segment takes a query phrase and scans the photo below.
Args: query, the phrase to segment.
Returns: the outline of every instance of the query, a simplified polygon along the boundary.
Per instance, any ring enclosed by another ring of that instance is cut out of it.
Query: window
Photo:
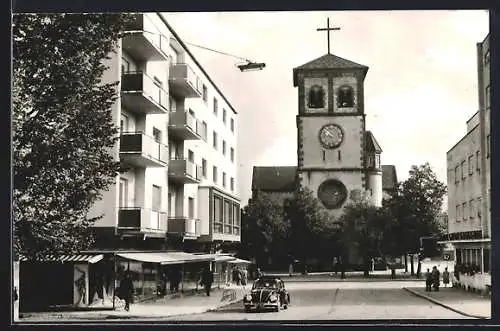
[[[313,85],[312,87],[311,85],[308,95],[308,102],[307,104],[309,108],[324,108],[325,106],[325,93],[323,88],[319,85]]]
[[[194,152],[190,150],[188,150],[188,161],[192,163],[194,163]]]
[[[204,121],[202,121],[202,130],[201,134],[203,138],[206,142],[207,139],[207,135],[208,131],[207,123]]]
[[[120,133],[123,133],[128,131],[128,125],[129,121],[128,116],[122,113],[121,115],[120,122]]]
[[[194,219],[194,198],[190,197],[188,197],[188,215],[189,219]]]
[[[223,172],[222,181],[222,185],[225,189],[226,187],[226,174],[227,173]]]
[[[344,85],[339,88],[337,97],[338,99],[338,107],[342,108],[343,107],[353,107],[354,105],[354,97],[353,88],[350,86]]]
[[[233,191],[234,191],[234,179],[232,176],[230,179],[230,190]]]
[[[223,140],[222,143],[222,151],[223,155],[226,155],[226,141]]]
[[[235,133],[234,132],[234,123],[235,125],[234,120],[232,117],[230,121],[230,126],[231,132]]]
[[[470,211],[469,218],[472,219],[475,217],[474,206],[474,199],[471,199],[469,202],[469,209]]]
[[[476,171],[479,172],[480,172],[480,151],[476,151]]]
[[[341,161],[342,157],[341,156],[341,152],[339,149],[338,154],[338,161]]]
[[[153,136],[155,141],[159,143],[161,143],[162,139],[162,134],[161,130],[157,129],[158,128],[153,127]]]
[[[455,169],[455,183],[458,184],[460,179],[459,166],[456,166]]]
[[[207,161],[204,159],[202,159],[202,175],[205,179],[207,176]]]
[[[218,116],[218,101],[214,96],[213,103],[213,114],[216,116]]]
[[[213,166],[213,182],[216,183],[217,183],[218,179],[217,175],[218,175],[217,167],[215,166]]]
[[[322,157],[323,161],[326,161],[326,151],[325,150],[321,150]]]
[[[488,50],[486,50],[484,57],[484,63],[485,65],[489,65],[490,61],[490,51]]]
[[[161,209],[161,199],[162,201],[161,192],[161,187],[156,185],[153,185],[152,188],[152,210],[155,211],[160,211]]]
[[[472,155],[468,157],[468,163],[469,175],[472,175],[473,173],[473,155]]]
[[[380,168],[380,154],[376,154],[375,157],[375,168]]]
[[[218,196],[214,196],[214,201],[213,199],[214,209],[213,219],[214,227],[214,232],[217,233],[221,233],[222,231],[222,225],[219,223],[222,223],[223,219],[222,208],[223,210],[222,203],[223,203],[222,199]]]
[[[172,216],[174,215],[173,212],[172,207],[174,204],[172,200],[173,197],[171,193],[169,191],[168,196],[168,216]]]
[[[121,68],[122,70],[122,74],[125,73],[131,72],[130,71],[130,62],[124,57],[122,57],[122,64]]]
[[[466,220],[467,220],[468,216],[467,215],[467,203],[465,202],[463,203],[462,203],[463,219]]]
[[[127,207],[128,203],[128,180],[124,178],[120,178],[119,185],[119,207],[122,208]]]
[[[218,148],[217,140],[218,138],[217,134],[214,130],[213,132],[213,148],[217,150]]]
[[[478,197],[477,200],[477,214],[479,218],[481,218],[482,204],[482,202],[481,197]]]
[[[208,93],[206,85],[203,84],[202,89],[202,96],[203,100],[205,103],[208,102]]]
[[[234,162],[235,155],[234,154],[234,149],[232,146],[230,149],[230,158],[231,162]]]
[[[464,170],[465,166],[465,161],[462,161],[461,164],[461,172],[462,180],[466,179],[465,178],[465,174]]]
[[[485,92],[485,104],[487,109],[491,108],[490,107],[490,103],[491,95],[490,86],[487,86],[485,90],[486,94]]]
[[[458,223],[461,219],[460,210],[460,205],[457,205],[456,208],[456,219]]]
[[[486,140],[486,154],[487,152],[486,158],[489,158],[490,156],[490,135],[487,135]]]
[[[223,123],[226,124],[227,120],[227,113],[226,109],[223,109]]]

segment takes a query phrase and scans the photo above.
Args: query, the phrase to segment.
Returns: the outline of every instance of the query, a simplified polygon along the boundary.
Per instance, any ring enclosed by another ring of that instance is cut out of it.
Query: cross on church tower
[[[325,28],[318,28],[317,31],[325,31],[327,32],[328,50],[328,54],[330,54],[330,31],[335,31],[340,30],[340,27],[334,27],[330,28],[329,22],[329,18],[327,18],[327,27]]]

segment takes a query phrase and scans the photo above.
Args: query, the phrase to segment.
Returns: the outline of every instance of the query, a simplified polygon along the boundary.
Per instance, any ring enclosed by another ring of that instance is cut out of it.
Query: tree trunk
[[[405,273],[408,273],[408,256],[405,252],[404,257],[405,269]]]
[[[411,274],[412,276],[415,275],[414,266],[414,257],[412,253],[410,256],[410,260]]]

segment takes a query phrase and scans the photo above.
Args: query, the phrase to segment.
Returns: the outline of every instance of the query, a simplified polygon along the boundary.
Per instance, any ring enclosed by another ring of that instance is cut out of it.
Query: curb
[[[405,287],[403,287],[404,290],[414,295],[415,296],[425,299],[429,301],[445,308],[452,311],[462,315],[468,317],[479,319],[490,319],[487,317],[470,314],[467,313],[452,307],[442,302],[431,297],[418,292]]]

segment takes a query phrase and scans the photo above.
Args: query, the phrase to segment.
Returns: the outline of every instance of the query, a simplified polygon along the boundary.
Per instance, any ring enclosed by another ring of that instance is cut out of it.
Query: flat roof
[[[214,87],[224,100],[233,112],[234,114],[238,114],[237,112],[225,96],[220,90],[210,77],[203,67],[196,59],[182,40],[175,31],[168,23],[165,17],[163,17],[163,13],[157,13],[157,14],[170,31],[185,50],[191,57],[194,62],[205,75],[209,81]]]

